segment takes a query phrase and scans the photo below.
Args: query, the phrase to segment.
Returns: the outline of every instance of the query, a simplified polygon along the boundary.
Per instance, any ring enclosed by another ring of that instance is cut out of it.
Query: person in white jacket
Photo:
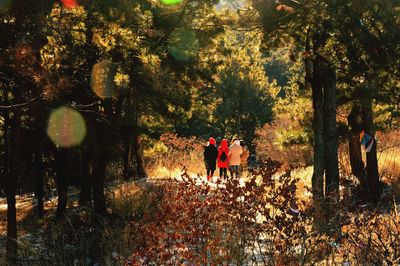
[[[229,160],[229,166],[231,178],[238,177],[239,177],[239,171],[241,163],[241,155],[243,152],[243,150],[241,146],[240,145],[240,140],[236,139],[234,139],[232,144],[229,149],[229,156],[228,154]]]

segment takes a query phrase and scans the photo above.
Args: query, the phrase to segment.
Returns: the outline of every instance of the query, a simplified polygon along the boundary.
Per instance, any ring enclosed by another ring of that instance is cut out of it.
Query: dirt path
[[[35,215],[35,208],[37,205],[37,201],[35,198],[33,193],[28,193],[30,194],[16,195],[17,221],[20,226],[20,223],[28,218]],[[162,182],[166,180],[175,180],[170,178],[144,178],[139,180],[128,182],[114,182],[107,184],[107,191],[112,191],[122,185],[131,183],[139,185],[148,182],[153,183]],[[7,203],[6,198],[0,198],[0,237],[5,237],[6,233],[7,215]],[[54,211],[57,206],[58,197],[55,190],[52,190],[50,194],[44,201],[44,205],[45,213],[49,214]],[[79,189],[74,187],[70,187],[68,194],[68,206],[76,206],[77,204],[79,193]],[[192,178],[196,180],[196,185],[203,185],[203,181],[207,183],[212,187],[216,187],[215,182],[208,182],[205,177],[192,176]],[[176,180],[182,180],[182,177],[177,177]],[[216,181],[216,177],[214,177],[214,181]],[[24,228],[19,228],[20,230]],[[19,230],[19,234],[21,233]]]

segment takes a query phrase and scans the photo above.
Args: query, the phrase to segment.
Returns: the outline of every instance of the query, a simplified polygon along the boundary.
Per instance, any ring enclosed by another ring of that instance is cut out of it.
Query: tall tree
[[[17,233],[15,197],[18,181],[27,179],[21,179],[22,175],[28,175],[27,171],[22,167],[27,165],[25,159],[29,157],[22,148],[24,144],[23,133],[23,125],[29,119],[26,115],[29,109],[31,103],[35,102],[35,97],[37,86],[38,72],[33,68],[37,62],[34,52],[41,40],[41,36],[37,34],[38,30],[41,26],[43,15],[47,10],[49,4],[45,1],[17,1],[6,1],[1,3],[0,14],[0,34],[4,37],[0,41],[0,74],[1,98],[0,105],[1,115],[4,120],[4,127],[5,139],[3,147],[3,153],[6,167],[3,172],[5,175],[4,180],[7,199],[7,233],[8,237],[7,244],[7,256],[10,260],[10,263],[14,263],[17,255]]]
[[[252,2],[260,15],[265,34],[265,39],[280,42],[290,40],[294,41],[298,50],[303,51],[305,75],[304,87],[311,87],[314,113],[313,125],[314,137],[314,171],[312,179],[313,194],[315,205],[320,206],[324,201],[331,207],[329,213],[334,215],[333,211],[339,200],[339,180],[336,125],[336,68],[335,63],[329,53],[332,41],[331,34],[334,30],[331,23],[331,15],[336,9],[327,1],[286,1],[282,3],[268,0],[256,0]],[[333,227],[339,228],[334,222]],[[337,220],[328,218],[328,220]]]
[[[232,12],[225,12],[223,16],[230,19],[233,29],[226,29],[214,38],[212,43],[205,48],[201,53],[201,58],[200,63],[203,73],[208,74],[212,79],[213,88],[208,88],[209,92],[208,96],[213,100],[208,105],[208,109],[211,113],[219,135],[229,137],[237,136],[243,138],[249,146],[253,149],[253,143],[256,130],[266,123],[272,120],[272,102],[271,92],[276,90],[273,84],[269,82],[266,75],[265,66],[266,59],[261,52],[262,31],[251,31],[245,26],[239,26],[238,19],[240,18]]]

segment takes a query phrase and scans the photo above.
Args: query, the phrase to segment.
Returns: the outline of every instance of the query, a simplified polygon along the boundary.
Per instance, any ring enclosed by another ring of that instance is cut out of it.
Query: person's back
[[[242,147],[243,151],[241,155],[241,165],[243,169],[242,170],[246,168],[247,168],[249,155],[250,155],[249,149],[248,149],[246,145],[245,147],[244,141],[240,141],[240,146]]]
[[[229,161],[229,151],[228,142],[225,138],[221,141],[221,145],[218,149],[218,156],[217,158],[218,162],[218,166],[220,170],[220,177],[222,178],[226,178],[227,174],[227,170]]]
[[[229,164],[232,166],[240,166],[241,162],[241,156],[243,152],[243,150],[238,141],[235,141],[234,144],[231,145],[229,151]]]
[[[243,151],[241,146],[240,145],[240,141],[236,139],[235,139],[233,144],[230,146],[229,151],[229,163],[231,176],[233,179],[234,175],[239,178],[239,170],[241,162],[241,155]]]
[[[209,144],[211,145],[207,145],[204,150],[204,157],[205,161],[214,162],[216,162],[217,157],[218,153],[217,147],[213,144]]]
[[[216,169],[216,162],[218,155],[218,151],[216,146],[215,139],[211,137],[207,146],[205,147],[204,152],[204,160],[207,172],[207,179],[210,180],[212,179],[214,172]]]

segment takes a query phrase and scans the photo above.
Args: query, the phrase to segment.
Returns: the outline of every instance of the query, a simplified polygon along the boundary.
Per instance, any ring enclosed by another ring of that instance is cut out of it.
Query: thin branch
[[[34,98],[27,102],[23,103],[16,104],[10,105],[4,105],[0,106],[0,110],[5,110],[12,109],[25,106],[28,105],[33,102],[37,100],[37,98]]]
[[[97,106],[100,104],[97,102],[92,102],[94,103],[86,104],[82,104],[78,105],[78,104],[73,105],[73,107],[78,108],[78,109],[92,107]]]

